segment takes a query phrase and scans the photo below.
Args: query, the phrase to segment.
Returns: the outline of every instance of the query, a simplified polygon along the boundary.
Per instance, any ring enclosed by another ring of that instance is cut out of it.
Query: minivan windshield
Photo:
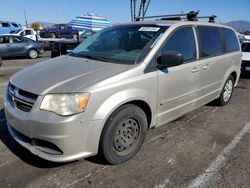
[[[250,43],[242,43],[242,52],[250,52]]]
[[[138,63],[143,53],[144,52],[150,49],[150,47],[159,36],[163,32],[165,31],[167,27],[160,26],[156,25],[125,25],[121,26],[114,26],[103,30],[98,32],[84,41],[69,54],[71,56],[81,57],[85,58],[98,60],[107,62],[123,64],[134,64]]]

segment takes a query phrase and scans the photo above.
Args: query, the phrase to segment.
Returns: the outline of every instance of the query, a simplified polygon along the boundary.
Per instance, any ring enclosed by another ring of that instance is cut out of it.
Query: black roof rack
[[[191,11],[188,13],[175,14],[165,15],[150,16],[144,17],[136,17],[135,19],[136,21],[140,21],[145,19],[158,18],[160,18],[156,20],[181,20],[194,21],[198,21],[198,19],[208,18],[210,23],[215,23],[215,18],[218,16],[214,15],[208,16],[204,16],[198,17],[199,11]]]
[[[135,17],[136,21],[145,20],[143,19],[157,18],[161,18],[163,20],[180,20],[185,19],[189,21],[197,21],[197,16],[199,13],[199,11],[191,11],[188,13],[175,14],[165,15],[150,16],[144,17]]]
[[[165,18],[161,18],[160,20],[181,20],[181,17],[163,17]]]

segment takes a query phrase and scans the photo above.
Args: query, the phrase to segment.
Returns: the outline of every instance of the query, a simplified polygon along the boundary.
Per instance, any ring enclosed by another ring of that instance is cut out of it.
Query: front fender
[[[133,101],[137,101],[139,100],[144,102],[148,104],[151,110],[152,116],[152,120],[150,125],[155,124],[155,120],[156,104],[157,97],[153,92],[149,92],[141,89],[128,89],[116,93],[107,98],[99,107],[96,112],[93,118],[94,119],[102,119],[105,123],[108,118],[116,109],[125,104]]]

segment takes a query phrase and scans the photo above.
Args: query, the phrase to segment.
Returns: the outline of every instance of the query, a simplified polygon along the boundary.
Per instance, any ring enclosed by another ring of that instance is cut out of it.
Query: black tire
[[[231,75],[230,75],[224,85],[222,90],[220,94],[220,96],[217,100],[218,105],[223,106],[227,104],[230,100],[232,96],[234,88],[234,85],[235,81],[233,76]],[[231,91],[229,94],[230,89]],[[225,96],[228,95],[227,97]]]
[[[35,49],[30,49],[28,52],[28,54],[29,58],[34,59],[36,59],[38,56],[38,51]]]
[[[55,52],[51,51],[51,58],[54,58],[59,56],[61,55],[57,52]]]
[[[135,156],[138,152],[142,146],[145,139],[147,127],[147,118],[143,110],[137,106],[132,104],[127,104],[119,108],[110,116],[105,124],[101,137],[100,142],[100,149],[101,155],[105,158],[108,163],[113,164],[119,164],[129,160]]]
[[[50,38],[55,39],[56,38],[56,34],[54,33],[50,33],[49,37],[50,35]]]
[[[2,65],[2,60],[0,56],[0,68]]]

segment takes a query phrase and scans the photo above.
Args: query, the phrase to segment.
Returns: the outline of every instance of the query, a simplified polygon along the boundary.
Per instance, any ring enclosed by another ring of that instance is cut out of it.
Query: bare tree
[[[40,30],[41,26],[40,24],[35,22],[36,23],[32,23],[31,28],[32,28],[36,31]]]

